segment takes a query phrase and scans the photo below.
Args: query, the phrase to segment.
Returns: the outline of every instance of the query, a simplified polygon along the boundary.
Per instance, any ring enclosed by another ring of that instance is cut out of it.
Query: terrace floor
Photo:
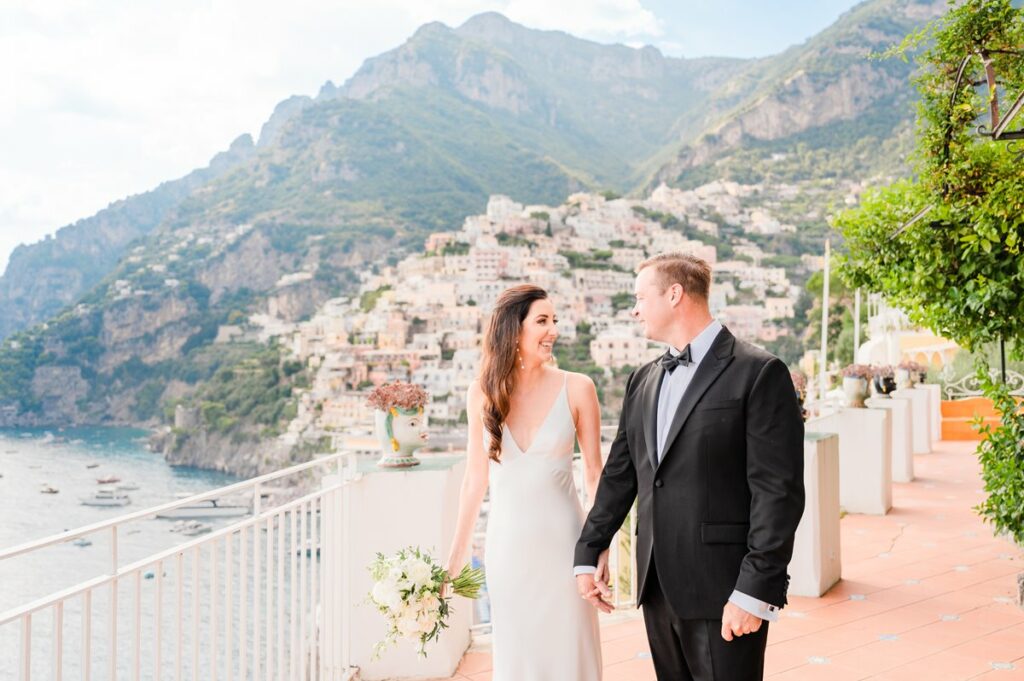
[[[915,456],[915,482],[893,484],[893,508],[887,516],[846,515],[841,522],[843,579],[822,598],[792,597],[779,622],[770,627],[765,677],[778,680],[955,681],[969,679],[1024,680],[1024,611],[1015,604],[1017,573],[1024,571],[1024,551],[1008,540],[996,537],[971,508],[984,498],[978,463],[973,453],[977,442],[938,442],[931,454]],[[604,681],[653,681],[655,677],[641,619],[634,611],[602,618]],[[464,658],[453,680],[490,681],[491,660],[486,641],[481,639]]]

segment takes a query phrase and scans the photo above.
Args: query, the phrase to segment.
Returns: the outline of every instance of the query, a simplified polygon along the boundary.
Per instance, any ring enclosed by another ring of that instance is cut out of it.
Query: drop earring
[[[517,355],[519,359],[520,365],[521,370],[525,370],[525,365],[522,358],[521,354],[519,350],[519,346],[517,343]]]

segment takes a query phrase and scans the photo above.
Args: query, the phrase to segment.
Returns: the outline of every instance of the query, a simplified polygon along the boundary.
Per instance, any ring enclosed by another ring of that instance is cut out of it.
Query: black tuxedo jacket
[[[636,369],[628,379],[618,431],[602,474],[594,502],[575,550],[575,565],[596,565],[599,553],[608,547],[636,499],[638,592],[642,604],[652,558],[664,593],[677,616],[684,619],[720,619],[723,607],[734,589],[773,605],[784,606],[789,579],[786,570],[792,554],[794,534],[803,511],[803,422],[789,370],[780,359],[736,338],[724,327],[697,369],[673,417],[660,465],[655,451],[657,402],[664,371],[656,360]]]

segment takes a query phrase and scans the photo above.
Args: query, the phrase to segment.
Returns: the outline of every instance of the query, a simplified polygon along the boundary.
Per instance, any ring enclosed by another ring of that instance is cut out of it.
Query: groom
[[[607,548],[637,499],[638,600],[642,607],[655,669],[659,681],[750,681],[762,678],[768,625],[785,604],[794,534],[803,510],[803,422],[788,368],[777,357],[738,339],[710,315],[708,304],[711,268],[703,259],[671,252],[650,258],[639,265],[632,315],[643,324],[646,337],[672,346],[664,356],[633,371],[627,382],[619,426],[594,501],[575,550],[575,572],[581,597],[608,612]]]

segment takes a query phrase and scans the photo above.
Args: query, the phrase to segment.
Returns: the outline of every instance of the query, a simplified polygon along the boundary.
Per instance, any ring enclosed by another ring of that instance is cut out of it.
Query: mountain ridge
[[[222,368],[266,358],[265,343],[217,344],[218,334],[257,314],[295,322],[328,298],[352,292],[358,271],[421,248],[426,235],[455,228],[465,217],[483,212],[488,195],[505,194],[524,204],[558,205],[578,190],[642,194],[662,182],[683,188],[719,178],[796,186],[795,217],[779,215],[802,231],[777,237],[782,246],[826,232],[822,206],[873,176],[905,173],[903,144],[912,123],[907,66],[866,61],[862,55],[922,23],[941,1],[868,0],[838,22],[832,33],[768,59],[673,59],[649,47],[605,46],[555,31],[534,31],[489,13],[456,27],[427,24],[398,47],[368,60],[340,86],[328,81],[315,96],[296,95],[278,103],[255,140],[243,135],[201,175],[188,175],[163,193],[142,195],[87,220],[77,231],[59,233],[53,244],[23,247],[0,281],[0,311],[13,309],[0,352],[0,421],[10,426],[79,423],[155,424],[168,418],[162,408],[198,391]],[[267,383],[253,432],[278,427],[274,419],[287,412],[287,381]],[[72,234],[89,235],[89,249],[76,250]],[[67,267],[53,255],[62,249],[71,255]],[[105,236],[104,220],[117,227]]]

